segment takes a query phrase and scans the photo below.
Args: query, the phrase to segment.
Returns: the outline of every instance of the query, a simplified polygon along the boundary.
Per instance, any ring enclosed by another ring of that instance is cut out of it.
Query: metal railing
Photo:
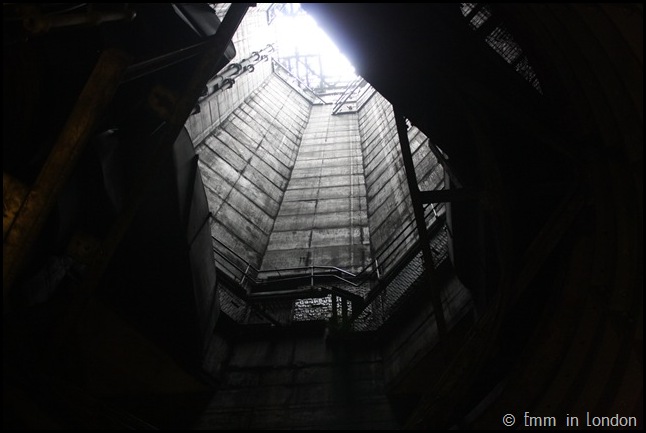
[[[287,83],[293,88],[299,92],[305,97],[313,100],[317,99],[324,104],[328,103],[323,99],[312,89],[305,83],[297,77],[284,65],[275,59],[272,58],[272,64],[273,70],[276,75]]]
[[[337,296],[341,307],[341,323],[353,323],[382,292],[405,266],[419,254],[420,248],[419,240],[415,238],[417,232],[414,219],[411,219],[392,240],[389,247],[385,249],[357,274],[334,266],[315,265],[267,270],[260,270],[239,255],[231,248],[212,236],[216,244],[213,249],[219,270],[227,274],[228,286],[237,285],[237,288],[230,290],[232,294],[256,310],[259,303],[280,300],[297,300],[318,298],[331,296],[331,320],[337,320]],[[444,204],[428,206],[425,210],[425,218],[429,229],[436,231],[443,226]],[[350,291],[368,285],[372,287],[362,296]],[[278,325],[279,321],[263,310],[261,316]],[[276,287],[292,286],[297,288],[281,290]],[[343,285],[350,290],[343,289],[333,284]]]
[[[349,84],[341,96],[337,100],[334,105],[333,114],[353,113],[359,111],[372,94],[376,93],[376,90],[369,85],[367,81],[360,76],[358,76],[354,81]]]
[[[379,253],[373,260],[358,273],[353,273],[347,270],[334,266],[322,265],[314,265],[265,270],[258,269],[232,249],[214,236],[211,236],[213,240],[233,256],[236,260],[214,247],[214,253],[222,258],[240,272],[240,277],[231,276],[238,279],[242,287],[247,282],[257,286],[276,283],[324,277],[333,278],[353,286],[358,286],[367,280],[376,276],[380,278],[384,272],[388,272],[398,259],[398,254],[404,254],[403,248],[407,243],[412,244],[409,239],[416,234],[415,220],[411,219],[391,241],[390,246]],[[424,210],[428,228],[443,216],[444,204],[430,205]],[[281,276],[290,272],[292,276]],[[211,213],[210,218],[214,218]],[[434,217],[429,219],[429,215]]]
[[[230,275],[235,281],[237,279],[241,287],[246,288],[250,285],[256,287],[270,284],[274,285],[278,283],[293,282],[301,280],[310,280],[310,285],[314,285],[314,280],[323,277],[327,279],[335,279],[347,284],[354,286],[360,285],[352,281],[361,274],[355,274],[346,270],[334,266],[312,265],[308,266],[266,270],[260,270],[247,261],[229,247],[212,235],[213,240],[234,256],[235,260],[226,254],[214,247],[213,252],[240,272],[240,276]],[[280,276],[285,273],[292,273],[292,276]],[[242,262],[245,266],[240,266],[238,262]],[[261,275],[268,275],[262,279]],[[246,292],[253,293],[250,289]],[[280,275],[277,277],[271,277],[274,275]]]

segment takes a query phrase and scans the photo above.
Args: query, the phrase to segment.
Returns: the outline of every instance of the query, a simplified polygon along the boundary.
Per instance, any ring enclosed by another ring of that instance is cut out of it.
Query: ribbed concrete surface
[[[357,114],[332,116],[332,106],[317,105],[312,107],[309,123],[304,132],[297,159],[263,261],[262,269],[267,270],[313,266],[336,266],[356,273],[370,262],[370,252],[365,183],[359,137]]]
[[[408,231],[413,235],[399,247],[396,246],[404,237],[397,238],[404,228],[414,220],[411,202],[392,107],[390,103],[378,93],[375,93],[359,112],[359,124],[362,140],[367,191],[368,213],[373,253],[385,271],[417,238],[413,224]],[[417,180],[421,190],[441,189],[443,185],[443,170],[428,147],[428,137],[412,125],[408,133]],[[390,259],[384,260],[387,255]]]
[[[273,75],[197,147],[211,211],[216,215],[212,227],[215,238],[244,259],[233,258],[239,269],[246,269],[248,263],[263,271],[262,277],[286,275],[288,269],[299,268],[292,273],[306,273],[311,266],[334,266],[357,274],[380,255],[381,271],[387,271],[392,263],[416,241],[412,210],[392,108],[389,102],[377,93],[356,113],[332,115],[332,105],[313,105],[277,75]],[[443,173],[428,145],[428,138],[413,126],[409,134],[418,181],[422,189],[434,189],[443,184]],[[220,260],[220,266],[229,269],[233,277],[242,278],[241,271]],[[397,237],[407,225],[410,235],[402,245]],[[387,262],[381,259],[392,250],[397,250]]]
[[[431,151],[429,145],[429,138],[416,127],[414,125],[409,129],[408,136],[417,179],[420,190],[435,190],[444,188],[444,171],[442,167],[438,162],[436,157]]]
[[[359,112],[359,126],[361,133],[366,179],[368,212],[373,252],[377,256],[387,250],[405,225],[414,219],[410,199],[393,113],[391,105],[380,94],[375,94]]]
[[[255,267],[259,267],[293,167],[302,133],[308,121],[310,104],[279,78],[272,76],[264,85],[242,104],[221,124],[219,129],[198,146],[197,150],[210,208],[215,217],[211,227],[213,235]]]

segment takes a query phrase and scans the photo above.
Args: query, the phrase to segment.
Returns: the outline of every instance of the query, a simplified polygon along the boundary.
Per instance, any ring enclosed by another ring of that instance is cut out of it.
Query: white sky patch
[[[280,14],[276,17],[274,24],[276,29],[278,58],[296,55],[320,55],[324,74],[327,80],[338,81],[336,80],[351,81],[356,77],[354,68],[347,59],[339,50],[332,41],[318,25],[312,17],[304,13],[293,16],[287,16]]]

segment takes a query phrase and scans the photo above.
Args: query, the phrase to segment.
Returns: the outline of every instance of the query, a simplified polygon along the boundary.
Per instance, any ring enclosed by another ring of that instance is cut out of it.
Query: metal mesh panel
[[[516,71],[517,71],[534,87],[542,94],[542,90],[539,82],[535,72],[531,66],[526,56],[523,56],[518,62],[515,67]]]
[[[432,256],[436,267],[448,257],[448,233],[445,225],[433,236],[430,242]]]
[[[328,320],[334,316],[342,317],[342,299],[336,295],[336,312],[333,308],[334,304],[332,299],[333,295],[329,294],[327,296],[319,298],[298,299],[294,303],[294,309],[292,319],[294,321]],[[370,283],[365,281],[362,285],[356,286],[349,284],[333,284],[335,288],[341,289],[359,296],[365,297],[370,289]],[[352,304],[347,301],[347,313],[349,317],[352,313]]]
[[[534,71],[529,62],[527,57],[518,43],[514,40],[512,36],[503,26],[499,26],[492,31],[486,38],[486,42],[504,59],[509,63],[513,65],[515,70],[522,76],[535,88],[542,94],[542,89]]]
[[[471,24],[472,28],[477,29],[483,25],[491,16],[491,12],[486,8],[482,7],[470,21],[470,26]]]
[[[543,94],[540,84],[536,75],[521,47],[514,39],[507,29],[503,25],[499,25],[486,36],[485,40],[503,59],[513,66],[515,70],[529,82],[539,93]],[[469,25],[475,30],[481,27],[493,15],[487,6],[481,6],[480,8],[470,20]],[[460,10],[464,17],[468,17],[479,4],[473,3],[460,3]]]
[[[294,304],[293,321],[328,320],[332,315],[332,302],[331,295],[321,298],[297,299]]]
[[[464,16],[466,17],[471,11],[474,7],[475,7],[476,3],[461,3],[460,6],[461,11]]]
[[[522,54],[522,50],[507,30],[502,25],[494,29],[485,39],[488,44],[506,61],[511,64]]]
[[[354,322],[353,327],[354,331],[370,331],[378,329],[397,309],[400,304],[417,289],[424,286],[419,282],[424,270],[421,250],[413,259],[409,261],[397,275]],[[433,259],[436,267],[448,257],[448,237],[446,229],[444,227],[433,235],[430,242]]]
[[[403,296],[407,289],[422,275],[423,265],[420,253],[409,262],[364,311],[360,317],[355,320],[353,328],[356,331],[369,331],[378,329],[392,312],[392,308],[396,301]]]

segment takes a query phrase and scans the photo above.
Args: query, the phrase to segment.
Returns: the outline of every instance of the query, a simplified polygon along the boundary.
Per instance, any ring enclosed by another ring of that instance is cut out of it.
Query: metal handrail
[[[354,81],[347,86],[343,94],[339,97],[335,103],[333,110],[333,114],[336,114],[343,104],[345,104],[352,95],[362,86],[367,82],[359,75]]]
[[[372,263],[364,268],[359,274],[355,274],[346,270],[334,266],[314,265],[303,267],[286,268],[267,270],[259,270],[214,236],[211,238],[221,245],[239,260],[246,265],[246,269],[244,270],[225,254],[214,247],[213,251],[242,273],[241,282],[245,279],[256,285],[260,285],[285,281],[292,281],[300,279],[306,279],[312,277],[319,277],[324,276],[333,277],[353,286],[357,287],[362,283],[356,283],[331,272],[305,274],[287,277],[283,277],[268,279],[261,279],[256,277],[261,274],[277,273],[279,276],[281,272],[312,270],[313,269],[326,269],[349,275],[354,280],[372,266]],[[252,269],[256,275],[255,277],[249,274],[249,269]],[[368,277],[363,277],[360,281],[365,281]]]
[[[268,282],[272,282],[281,281],[281,279],[277,279],[265,280],[256,278],[258,274],[275,273],[293,271],[297,271],[310,270],[311,268],[320,269],[328,269],[336,271],[340,273],[346,274],[353,278],[357,278],[357,274],[351,272],[335,266],[321,265],[316,265],[268,270],[259,270],[254,266],[221,241],[212,235],[212,239],[221,245],[238,259],[247,265],[247,269],[243,271],[239,266],[221,252],[214,248],[214,252],[221,256],[245,275],[245,278],[252,280],[258,284],[262,284]],[[248,270],[251,269],[256,272],[256,277],[249,275]]]
[[[237,259],[247,266],[244,270],[225,254],[214,247],[212,251],[225,260],[241,273],[240,282],[247,281],[256,286],[260,286],[272,283],[301,280],[312,278],[312,286],[314,277],[323,277],[334,278],[353,287],[358,287],[370,279],[374,279],[374,274],[378,275],[378,280],[383,280],[397,265],[393,264],[390,271],[380,275],[378,262],[385,263],[397,252],[401,252],[400,248],[405,241],[415,234],[415,230],[411,230],[395,247],[384,251],[360,271],[356,274],[335,266],[316,265],[267,270],[259,270],[216,237],[211,238],[221,245]],[[289,272],[291,271],[310,271],[309,273],[269,279],[257,278],[261,274],[277,273],[280,277],[281,272]],[[401,237],[416,221],[411,220],[394,239]],[[436,208],[429,205],[430,211],[425,213],[425,219],[432,214],[437,215]],[[407,252],[419,247],[417,240]],[[349,275],[351,279],[341,277],[333,272]],[[313,269],[325,269],[329,272],[314,272]],[[404,260],[409,254],[405,253],[399,259]],[[249,274],[249,268],[253,271],[256,276]],[[382,255],[388,250],[387,256]]]
[[[213,248],[214,253],[221,257],[243,274],[239,282],[241,283],[245,280],[250,281],[252,284],[260,286],[265,284],[304,279],[308,279],[312,277],[332,277],[352,286],[357,287],[361,285],[330,272],[321,273],[305,274],[288,277],[281,277],[269,280],[265,279],[259,279],[253,276],[248,273],[249,268],[256,270],[256,268],[234,252],[232,252],[237,258],[247,265],[247,269],[244,270],[240,267],[232,260],[216,248]],[[338,267],[328,266],[318,266],[317,265],[299,268],[289,268],[272,270],[258,271],[258,273],[271,273],[276,272],[280,274],[281,271],[312,269],[330,269],[346,273],[355,278],[355,275]],[[221,242],[213,237],[212,238],[221,244]]]
[[[289,271],[308,270],[313,267],[319,269],[331,269],[351,276],[352,277],[357,277],[354,273],[335,266],[323,265],[312,265],[308,266],[288,268],[283,268],[276,270],[260,270],[259,273],[266,273],[282,271]]]

